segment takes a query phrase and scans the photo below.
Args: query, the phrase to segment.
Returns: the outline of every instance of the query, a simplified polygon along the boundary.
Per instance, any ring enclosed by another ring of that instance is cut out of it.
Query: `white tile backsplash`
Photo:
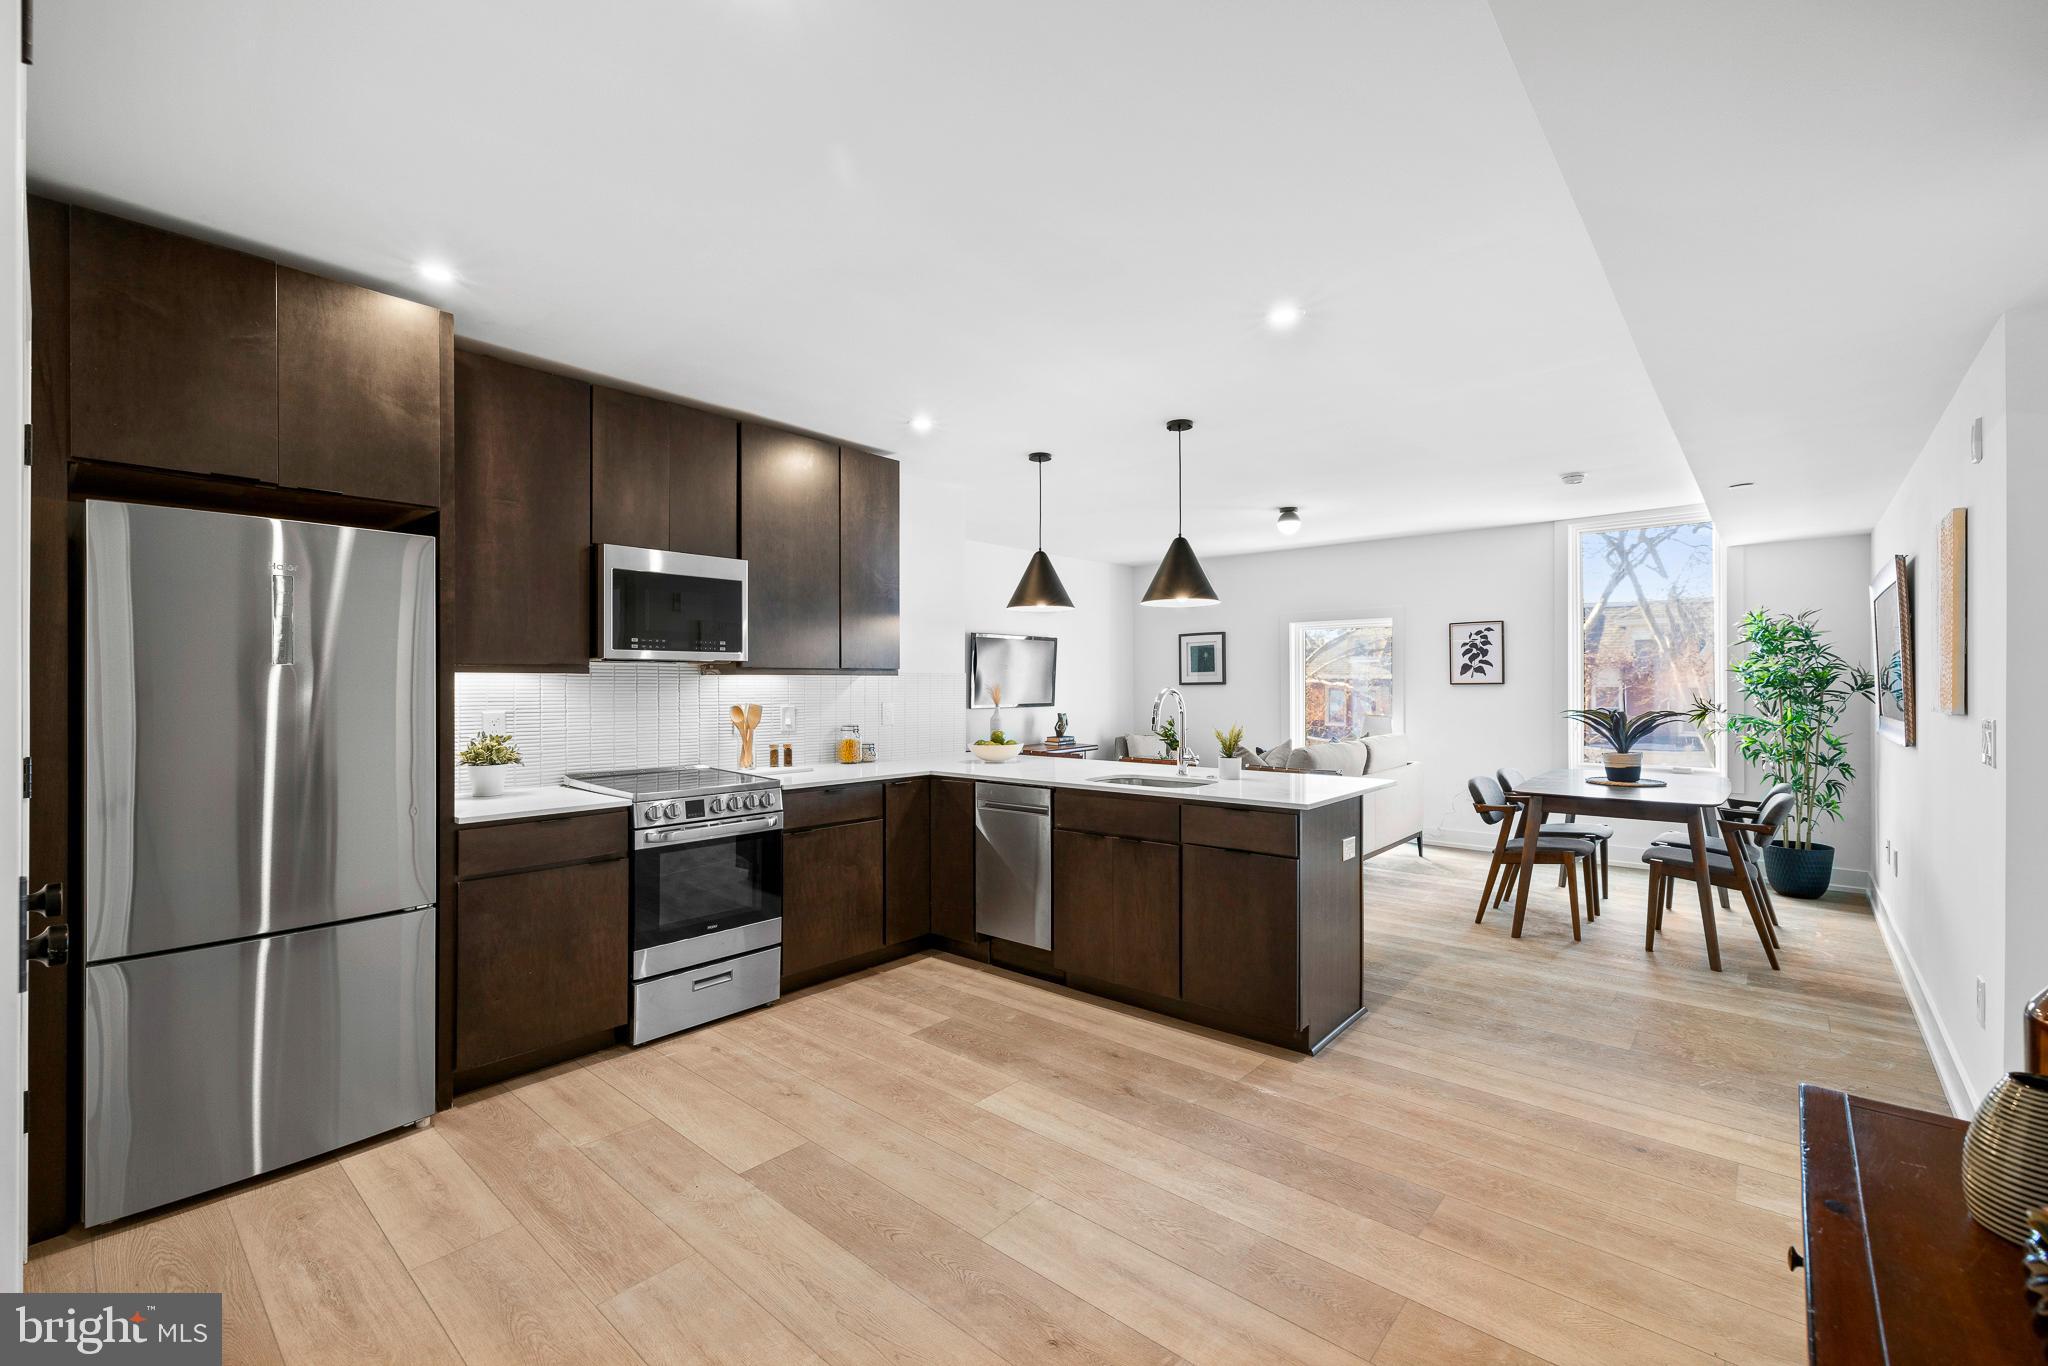
[[[688,664],[592,662],[589,674],[457,674],[454,679],[457,748],[485,727],[485,714],[504,712],[505,727],[525,760],[509,777],[509,786],[556,785],[567,772],[692,763],[736,764],[739,742],[729,714],[733,704],[759,703],[763,716],[756,734],[756,768],[769,774],[766,744],[792,744],[798,767],[835,761],[840,725],[854,722],[883,759],[945,758],[960,754],[977,719],[985,729],[987,713],[965,710],[965,673],[906,673],[895,675],[765,675],[705,674]],[[457,765],[457,795],[469,795],[468,770]],[[796,708],[794,728],[782,728],[783,707]]]

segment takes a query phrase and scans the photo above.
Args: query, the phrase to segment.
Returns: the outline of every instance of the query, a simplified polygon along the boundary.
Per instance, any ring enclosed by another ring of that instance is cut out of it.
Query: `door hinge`
[[[21,794],[22,800],[30,800],[33,795],[33,761],[32,756],[22,756],[22,773]]]

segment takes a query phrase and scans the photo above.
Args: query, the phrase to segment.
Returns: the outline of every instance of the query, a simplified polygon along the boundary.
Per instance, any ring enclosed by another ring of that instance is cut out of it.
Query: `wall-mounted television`
[[[1057,640],[1051,637],[976,632],[967,636],[968,707],[985,708],[996,706],[994,688],[1001,687],[1001,705],[1008,707],[1050,707],[1055,703]]]

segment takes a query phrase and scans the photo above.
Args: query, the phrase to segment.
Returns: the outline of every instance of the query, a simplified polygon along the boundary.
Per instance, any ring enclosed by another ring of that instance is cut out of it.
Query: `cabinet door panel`
[[[1180,995],[1180,873],[1176,846],[1063,830],[1054,833],[1054,964],[1067,973],[1174,999]]]
[[[441,444],[441,312],[429,306],[280,266],[277,270],[279,483],[289,487],[327,490],[367,498],[431,506],[440,502]]]
[[[71,457],[272,482],[278,475],[278,325],[275,266],[257,257],[88,210],[71,209],[69,253]]]
[[[456,352],[456,461],[447,487],[443,537],[453,604],[444,630],[452,667],[586,670],[590,656],[590,385],[472,352]]]
[[[930,908],[932,932],[965,944],[974,942],[975,854],[974,786],[970,781],[950,778],[934,778],[931,791]]]
[[[591,542],[658,549],[668,545],[670,441],[667,409],[672,406],[656,399],[599,386],[593,389],[591,425]]]
[[[731,418],[682,405],[670,405],[671,449],[668,491],[668,549],[679,552],[725,557],[739,556],[739,424]]]
[[[458,885],[455,1067],[469,1069],[623,1025],[628,1020],[629,938],[628,861],[623,859],[465,881]]]
[[[740,550],[749,563],[749,666],[759,668],[836,670],[839,666],[839,459],[837,447],[774,428],[745,422],[741,427]]]
[[[891,782],[886,786],[887,842],[885,868],[886,913],[885,936],[887,944],[903,943],[928,933],[931,927],[931,780],[923,777]]]
[[[1297,863],[1296,859],[1185,844],[1182,849],[1183,886],[1182,943],[1183,1000],[1266,1025],[1289,1029],[1298,1028]]]
[[[840,497],[840,668],[896,670],[900,661],[900,600],[899,555],[900,467],[895,460],[850,448],[841,448]]]
[[[884,942],[884,822],[880,819],[788,832],[784,836],[783,972],[786,977],[880,949]]]

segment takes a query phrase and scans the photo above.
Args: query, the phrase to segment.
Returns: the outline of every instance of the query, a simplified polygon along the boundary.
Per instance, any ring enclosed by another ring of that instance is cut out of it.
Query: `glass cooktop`
[[[696,766],[650,768],[568,774],[565,779],[568,786],[627,797],[636,801],[665,800],[716,793],[780,787],[774,779],[700,764]]]

